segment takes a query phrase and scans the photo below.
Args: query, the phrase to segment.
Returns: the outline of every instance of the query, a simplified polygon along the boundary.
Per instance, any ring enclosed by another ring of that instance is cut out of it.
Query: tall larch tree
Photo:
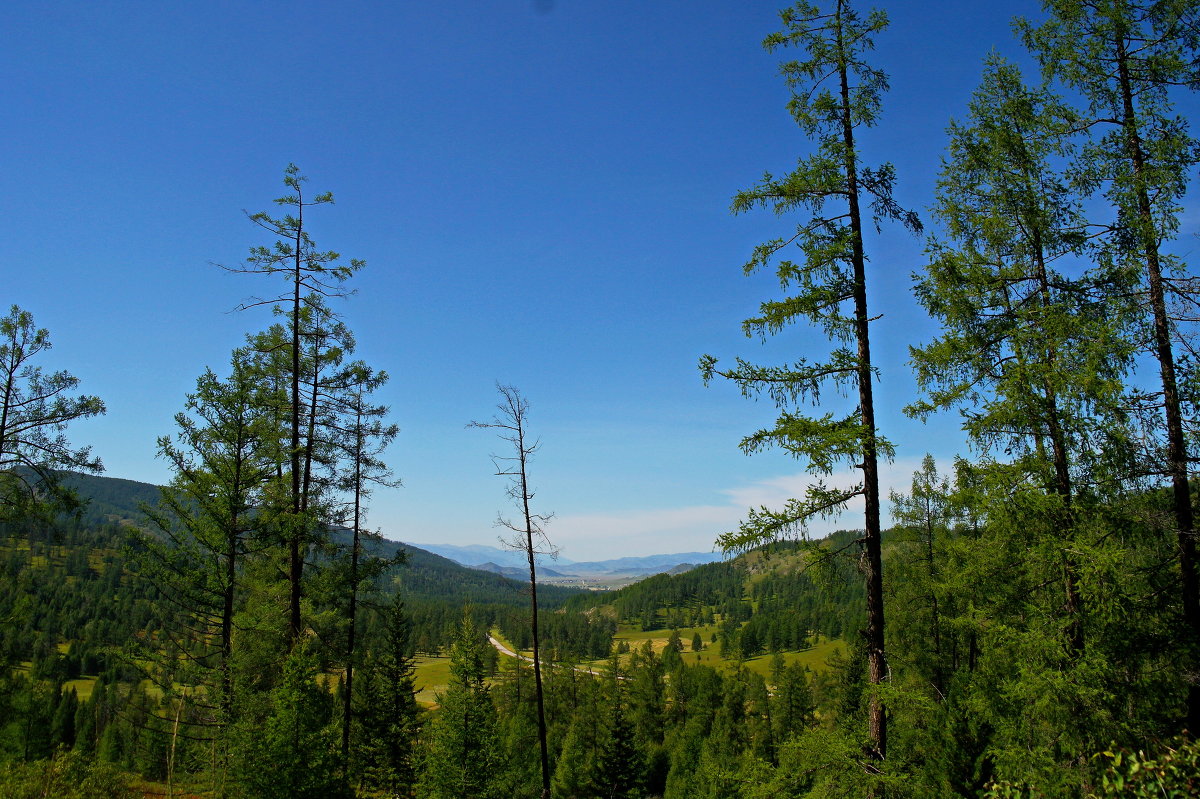
[[[857,132],[878,122],[888,77],[866,60],[876,34],[887,28],[887,16],[877,9],[862,17],[846,0],[837,0],[827,12],[803,2],[780,12],[783,30],[766,37],[765,49],[798,48],[804,55],[780,66],[793,97],[787,107],[816,150],[800,159],[795,169],[779,178],[767,173],[757,185],[736,195],[731,206],[735,214],[766,207],[781,216],[800,210],[811,214],[790,235],[758,245],[744,269],[747,274],[773,267],[783,289],[792,295],[762,303],[759,315],[743,322],[748,337],[776,335],[796,321],[807,320],[826,335],[835,348],[823,359],[804,359],[782,366],[758,366],[739,359],[733,369],[721,370],[712,356],[702,357],[700,367],[706,382],[716,376],[730,379],[749,397],[768,396],[781,411],[774,425],[744,438],[740,447],[749,454],[777,446],[805,463],[809,471],[826,476],[845,466],[861,471],[861,481],[849,488],[830,487],[822,480],[780,510],[754,509],[738,530],[722,536],[717,543],[727,550],[742,550],[802,530],[812,518],[834,515],[859,496],[866,511],[861,560],[867,592],[866,654],[870,679],[876,686],[886,680],[880,513],[879,460],[892,457],[893,447],[876,429],[873,383],[878,373],[872,361],[864,231],[871,222],[896,221],[915,233],[922,228],[915,213],[902,209],[893,197],[894,168],[889,164],[866,167],[859,150]],[[878,694],[871,695],[868,717],[869,755],[878,762],[885,758],[887,743],[886,711]],[[854,395],[858,404],[845,414],[807,415],[797,408],[805,403],[819,406],[828,388]],[[792,246],[800,251],[795,262],[787,254]]]
[[[1133,270],[1140,279],[1140,303],[1145,320],[1140,341],[1157,364],[1159,389],[1149,397],[1164,450],[1151,455],[1156,469],[1170,482],[1178,551],[1183,628],[1193,662],[1200,656],[1200,586],[1196,558],[1196,534],[1189,480],[1189,453],[1175,341],[1179,329],[1170,307],[1181,303],[1193,311],[1197,302],[1194,285],[1183,266],[1169,251],[1169,242],[1178,232],[1181,201],[1200,155],[1200,145],[1188,132],[1186,120],[1174,113],[1172,91],[1200,88],[1200,6],[1190,0],[1044,0],[1050,18],[1038,27],[1026,22],[1020,25],[1026,42],[1048,74],[1080,93],[1088,104],[1079,124],[1093,137],[1079,159],[1078,177],[1084,187],[1103,194],[1114,212],[1101,224],[1102,259]],[[1186,699],[1185,724],[1193,734],[1200,730],[1200,678],[1193,669]]]
[[[384,562],[378,558],[364,559],[364,543],[373,536],[363,528],[367,509],[366,503],[375,488],[399,486],[382,458],[383,452],[399,433],[398,427],[385,421],[389,408],[370,402],[371,395],[388,381],[388,373],[375,371],[362,362],[352,364],[350,382],[338,400],[340,421],[335,424],[335,432],[339,434],[337,444],[348,464],[339,487],[349,498],[349,517],[351,538],[348,560],[346,612],[345,684],[343,698],[342,754],[345,762],[349,763],[351,731],[354,709],[353,697],[355,668],[357,661],[357,638],[360,592],[377,578]]]
[[[1107,296],[1120,286],[1121,274],[1081,270],[1087,231],[1079,200],[1052,162],[1064,162],[1069,113],[1051,94],[1024,86],[1018,69],[992,57],[965,124],[952,123],[950,148],[938,187],[935,211],[949,240],[930,243],[932,261],[917,283],[917,296],[945,331],[934,342],[912,351],[917,378],[928,397],[909,408],[917,416],[942,407],[961,407],[967,437],[982,453],[1010,456],[1017,484],[1030,480],[1057,498],[1046,510],[1061,541],[1060,557],[1069,644],[1076,652],[1084,646],[1075,546],[1079,493],[1107,465],[1096,462],[1100,454],[1117,455],[1124,430],[1119,407],[1130,353],[1121,340],[1122,316],[1108,313]]]
[[[327,323],[323,308],[326,299],[346,296],[345,282],[365,264],[356,258],[344,263],[338,252],[318,250],[305,227],[305,209],[334,202],[331,193],[318,194],[309,199],[304,195],[305,178],[293,163],[285,169],[284,183],[289,192],[274,201],[276,205],[292,210],[276,218],[263,211],[249,216],[251,221],[278,239],[271,245],[254,246],[244,264],[226,269],[233,272],[264,275],[284,280],[287,289],[271,298],[253,298],[242,303],[238,309],[273,305],[286,320],[286,383],[288,391],[287,434],[288,445],[285,510],[280,516],[288,546],[289,614],[289,636],[294,644],[302,632],[301,604],[303,572],[307,541],[315,525],[309,511],[308,478],[311,474],[313,451],[310,418],[317,413],[303,393],[307,373],[304,356],[306,336],[317,342],[319,330],[306,329],[305,320]]]
[[[1102,743],[1092,739],[1095,721],[1110,710],[1097,696],[1108,684],[1104,623],[1099,610],[1109,589],[1098,586],[1098,565],[1113,556],[1102,551],[1113,532],[1100,517],[1105,504],[1120,500],[1113,479],[1127,468],[1129,452],[1124,393],[1132,353],[1123,336],[1127,317],[1109,301],[1124,290],[1124,275],[1089,263],[1082,199],[1063,172],[1070,159],[1071,113],[1054,94],[1043,88],[1026,86],[1017,67],[991,56],[963,121],[953,123],[933,211],[944,233],[929,244],[930,262],[916,284],[917,297],[943,329],[931,343],[912,350],[912,364],[925,397],[908,409],[918,417],[943,408],[959,409],[985,490],[977,509],[985,520],[982,535],[970,541],[970,570],[990,590],[970,600],[980,617],[956,617],[952,628],[978,633],[986,673],[970,690],[988,682],[1002,695],[1028,699],[1020,713],[980,692],[978,716],[993,719],[992,751],[1002,772],[1020,767],[1012,758],[1052,766],[1084,757]],[[962,680],[947,688],[950,706],[961,700]],[[1053,736],[1041,735],[1046,717],[1056,714]],[[961,585],[953,603],[961,609],[970,594]],[[1050,674],[1060,682],[1048,693],[1040,681]],[[998,618],[1017,636],[996,633]],[[1040,693],[1046,699],[1035,711],[1033,699]]]

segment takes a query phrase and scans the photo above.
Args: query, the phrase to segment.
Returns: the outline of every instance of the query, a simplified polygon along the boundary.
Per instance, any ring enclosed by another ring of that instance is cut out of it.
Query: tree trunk
[[[301,480],[300,415],[300,322],[302,277],[303,205],[302,200],[298,203],[295,242],[292,307],[291,316],[291,386],[290,451],[289,455],[291,472],[291,528],[288,532],[289,558],[289,621],[288,632],[289,642],[294,645],[302,633],[301,606],[301,585],[303,565],[300,543]]]
[[[550,799],[550,775],[548,759],[548,748],[545,718],[543,690],[540,665],[540,648],[535,561],[535,551],[533,537],[533,523],[529,502],[523,429],[518,433],[520,454],[520,478],[524,513],[526,524],[526,552],[528,560],[530,578],[531,618],[533,656],[542,784],[541,799]]]
[[[350,591],[347,614],[348,620],[346,667],[346,674],[343,709],[342,750],[343,762],[348,765],[349,759],[352,712],[352,695],[355,657],[355,649],[358,573],[360,550],[360,527],[361,515],[363,439],[361,395],[356,412],[356,434],[353,528],[350,571]]]
[[[1184,636],[1189,642],[1189,655],[1195,658],[1200,651],[1200,584],[1197,577],[1194,519],[1188,480],[1187,452],[1171,337],[1171,326],[1165,302],[1164,283],[1149,193],[1144,182],[1146,163],[1134,107],[1134,95],[1129,68],[1130,57],[1123,37],[1118,33],[1116,41],[1116,57],[1122,108],[1122,125],[1134,177],[1140,244],[1146,265],[1153,326],[1154,356],[1158,362],[1163,392],[1167,439],[1167,472],[1171,480],[1173,509],[1176,523],[1181,579],[1181,595],[1184,619]],[[1188,730],[1194,735],[1200,732],[1200,685],[1193,679],[1188,688],[1185,722]]]
[[[888,677],[884,641],[884,604],[883,600],[878,452],[874,411],[865,265],[855,146],[851,114],[847,60],[843,35],[843,0],[839,0],[837,12],[841,114],[850,222],[853,235],[852,260],[854,275],[853,295],[857,349],[858,390],[863,440],[864,540],[863,568],[867,598],[867,619],[866,640],[869,680],[872,685],[879,685]],[[886,756],[887,734],[886,709],[876,693],[870,696],[868,715],[868,731],[874,750],[872,756],[882,761]]]

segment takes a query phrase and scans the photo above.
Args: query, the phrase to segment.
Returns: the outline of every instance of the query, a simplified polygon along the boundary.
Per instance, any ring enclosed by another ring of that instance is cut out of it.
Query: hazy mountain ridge
[[[629,556],[599,561],[575,561],[565,558],[552,559],[544,556],[538,558],[539,572],[548,577],[595,576],[646,576],[676,570],[685,565],[689,567],[723,560],[723,555],[715,552],[687,552],[637,556]],[[483,545],[457,546],[448,544],[421,543],[411,545],[453,560],[463,566],[508,574],[507,568],[527,568],[526,556],[521,550],[509,550]]]
[[[503,548],[486,545],[469,545],[463,546],[438,543],[405,543],[450,559],[463,566],[478,568],[489,563],[499,567],[527,567],[527,560],[524,550]],[[560,566],[572,565],[576,562],[564,557],[552,558],[543,555],[536,558],[539,566],[550,563]]]
[[[469,568],[496,573],[514,580],[528,580],[528,566],[503,566],[490,562],[463,568]],[[537,573],[540,578],[554,578],[567,576],[560,572],[539,565]]]

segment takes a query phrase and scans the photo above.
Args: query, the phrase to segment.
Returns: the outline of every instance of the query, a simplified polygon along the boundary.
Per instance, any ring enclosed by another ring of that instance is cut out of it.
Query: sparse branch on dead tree
[[[530,507],[535,494],[528,481],[528,463],[540,447],[540,440],[530,440],[527,432],[528,402],[517,388],[497,383],[497,388],[502,400],[497,406],[498,414],[487,422],[472,421],[466,426],[476,428],[495,429],[502,440],[512,445],[512,455],[491,455],[497,476],[510,478],[506,494],[520,509],[521,515],[518,522],[499,515],[496,524],[512,532],[513,538],[501,538],[506,545],[526,552],[529,571],[532,642],[542,781],[541,799],[550,798],[550,776],[540,661],[536,569],[536,556],[540,554],[558,555],[545,533],[544,526],[554,514],[537,514]]]

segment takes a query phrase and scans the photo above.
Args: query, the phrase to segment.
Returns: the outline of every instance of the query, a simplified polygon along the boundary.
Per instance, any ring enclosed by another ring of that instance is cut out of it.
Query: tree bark
[[[854,277],[853,294],[857,351],[858,390],[863,440],[864,542],[863,567],[867,599],[867,619],[866,640],[869,680],[872,685],[880,685],[887,677],[884,634],[885,621],[883,601],[878,450],[874,410],[865,264],[856,156],[849,91],[849,79],[843,29],[843,0],[839,0],[837,8],[837,31],[842,129],[850,222],[853,235],[852,262]],[[869,699],[868,732],[874,750],[872,755],[881,761],[886,757],[887,739],[887,710],[876,693]]]
[[[300,370],[300,326],[302,271],[303,222],[303,196],[297,187],[297,221],[294,245],[293,291],[291,317],[291,391],[290,426],[291,508],[292,516],[288,542],[289,564],[289,622],[288,631],[289,643],[295,644],[302,632],[301,608],[301,587],[303,564],[300,542],[301,530]]]
[[[349,758],[352,711],[352,697],[356,639],[356,624],[358,573],[360,552],[360,536],[362,481],[362,462],[364,443],[361,399],[360,395],[356,415],[355,440],[356,444],[355,455],[353,530],[350,571],[350,592],[347,613],[348,618],[346,674],[343,709],[342,750],[344,764],[348,764]]]
[[[1190,644],[1190,653],[1194,658],[1200,651],[1200,582],[1197,577],[1194,519],[1188,478],[1187,451],[1171,336],[1171,325],[1165,302],[1164,282],[1149,193],[1144,182],[1146,160],[1136,117],[1128,51],[1124,37],[1118,32],[1115,45],[1119,87],[1122,104],[1122,124],[1127,150],[1134,176],[1140,244],[1145,261],[1153,325],[1154,355],[1158,362],[1163,394],[1167,439],[1167,473],[1171,481],[1173,509],[1177,531],[1185,636]],[[1185,716],[1186,728],[1194,735],[1200,733],[1200,685],[1193,680],[1188,687]]]

